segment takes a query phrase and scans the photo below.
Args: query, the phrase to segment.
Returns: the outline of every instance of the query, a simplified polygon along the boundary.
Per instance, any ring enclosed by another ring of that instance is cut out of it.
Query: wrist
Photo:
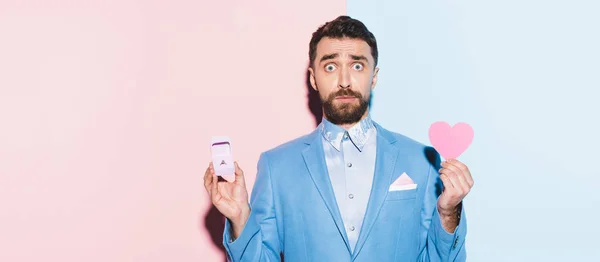
[[[447,217],[458,217],[459,211],[460,213],[461,204],[462,202],[457,205],[457,206],[449,208],[443,208],[438,205],[438,211],[440,215],[440,216]]]
[[[234,239],[238,238],[246,224],[247,221],[250,215],[250,207],[248,206],[244,208],[243,208],[239,215],[235,217],[229,218],[231,223],[232,228],[231,229],[233,234],[232,234]]]
[[[438,211],[440,218],[440,219],[442,226],[447,233],[452,234],[453,234],[460,221],[460,218],[461,204],[458,205],[452,208],[440,208],[438,205]]]

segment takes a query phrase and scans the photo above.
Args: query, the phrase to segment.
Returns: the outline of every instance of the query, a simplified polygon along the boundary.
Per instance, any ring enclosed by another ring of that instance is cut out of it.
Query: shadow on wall
[[[227,257],[225,249],[223,245],[223,232],[225,224],[225,218],[212,204],[210,209],[204,218],[204,226],[209,233],[214,245],[223,253],[223,261],[227,261]],[[315,127],[321,123],[323,113],[319,93],[312,88],[310,82],[310,74],[307,69],[305,83],[307,91],[307,104],[309,109],[315,120]],[[283,261],[283,255],[281,255],[281,261]],[[220,178],[219,181],[225,181]]]
[[[221,252],[223,256],[223,261],[227,261],[227,257],[225,251],[225,249],[222,243],[223,237],[223,231],[225,224],[224,216],[216,209],[214,205],[210,205],[210,209],[204,218],[204,226],[209,233],[214,244]]]
[[[425,147],[424,152],[425,156],[429,163],[432,167],[433,170],[439,170],[441,167],[441,159],[439,153],[434,149],[436,148],[431,147],[427,146],[429,147]],[[439,195],[442,193],[443,185],[441,182],[435,185],[436,190],[436,194]]]

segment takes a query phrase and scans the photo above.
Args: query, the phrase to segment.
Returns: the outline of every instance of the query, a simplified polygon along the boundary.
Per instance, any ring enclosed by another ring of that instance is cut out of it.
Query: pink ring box
[[[231,140],[226,136],[215,136],[212,138],[211,149],[212,160],[216,176],[233,175],[235,171],[234,163],[232,154],[231,145]]]

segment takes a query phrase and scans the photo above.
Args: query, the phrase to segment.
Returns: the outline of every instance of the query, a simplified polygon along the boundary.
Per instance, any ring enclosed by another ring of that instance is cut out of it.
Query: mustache
[[[330,99],[332,99],[338,96],[352,96],[362,99],[362,95],[360,93],[352,91],[353,90],[347,89],[342,89],[330,95]]]

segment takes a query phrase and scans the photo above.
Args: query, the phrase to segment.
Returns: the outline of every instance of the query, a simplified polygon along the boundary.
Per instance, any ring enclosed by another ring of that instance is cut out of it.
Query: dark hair
[[[340,39],[345,37],[353,39],[360,39],[366,42],[370,46],[375,65],[376,67],[378,60],[378,50],[375,37],[362,22],[349,16],[340,16],[335,19],[326,23],[320,27],[313,34],[309,46],[309,55],[310,67],[313,67],[316,54],[317,45],[322,38],[327,37],[336,39]]]

